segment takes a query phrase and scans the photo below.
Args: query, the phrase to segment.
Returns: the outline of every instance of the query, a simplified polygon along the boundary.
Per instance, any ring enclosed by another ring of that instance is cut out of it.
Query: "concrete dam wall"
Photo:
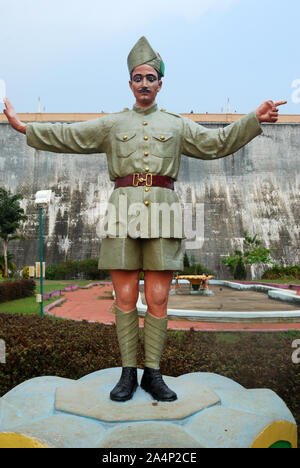
[[[245,229],[252,235],[256,233],[268,248],[273,248],[272,258],[278,263],[284,265],[300,263],[300,237],[299,233],[300,213],[300,123],[278,123],[274,124],[263,124],[263,133],[238,152],[223,159],[206,161],[183,156],[176,190],[181,203],[203,204],[204,240],[200,248],[188,250],[199,262],[216,272],[218,277],[231,278],[227,268],[220,260],[242,246],[242,234]],[[35,193],[39,190],[51,189],[55,193],[54,202],[44,214],[44,256],[47,264],[58,263],[67,259],[80,260],[98,256],[101,242],[97,231],[100,215],[113,189],[113,184],[108,178],[106,156],[102,154],[82,155],[57,154],[35,150],[27,145],[25,136],[15,132],[7,123],[1,122],[0,127],[0,186],[14,193],[22,193],[24,198],[21,204],[29,218],[23,225],[22,231],[30,239],[26,242],[14,241],[9,244],[9,251],[13,253],[19,269],[39,261],[39,213],[34,203]],[[259,278],[262,270],[256,267],[251,270],[252,278]],[[225,123],[205,123],[206,128],[218,128]]]

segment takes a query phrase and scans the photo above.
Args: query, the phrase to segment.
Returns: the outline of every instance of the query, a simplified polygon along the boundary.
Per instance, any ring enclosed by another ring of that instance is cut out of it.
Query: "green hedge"
[[[214,271],[210,270],[206,267],[201,264],[195,264],[191,266],[184,266],[184,270],[179,274],[188,275],[199,275],[203,274],[216,276],[216,274]]]
[[[6,302],[12,300],[24,298],[29,297],[34,295],[35,287],[36,286],[34,281],[30,279],[23,279],[14,281],[11,280],[0,283],[0,303]]]
[[[68,260],[60,264],[53,264],[49,265],[46,269],[46,276],[45,276],[47,280],[67,280],[76,278],[79,276],[84,279],[93,280],[101,280],[105,279],[108,275],[107,271],[98,269],[98,259],[87,259],[77,262],[79,261]]]
[[[261,277],[261,279],[286,279],[284,278],[295,279],[300,280],[300,266],[298,265],[283,267],[282,267],[278,265],[273,266],[273,267],[266,270]]]

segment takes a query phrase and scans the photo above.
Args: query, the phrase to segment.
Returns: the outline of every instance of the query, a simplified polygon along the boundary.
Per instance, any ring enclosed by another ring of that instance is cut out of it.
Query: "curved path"
[[[112,311],[114,302],[111,298],[109,293],[113,292],[113,288],[111,284],[98,285],[89,289],[81,289],[71,292],[64,292],[63,297],[67,299],[58,307],[52,308],[49,314],[55,316],[75,320],[86,320],[89,322],[99,322],[105,324],[113,324],[115,321],[115,317]],[[229,323],[194,322],[187,320],[169,320],[168,325],[168,329],[187,330],[192,329],[202,331],[243,331],[247,332],[254,331],[275,331],[300,330],[300,323]],[[143,327],[144,319],[139,317],[140,327]]]

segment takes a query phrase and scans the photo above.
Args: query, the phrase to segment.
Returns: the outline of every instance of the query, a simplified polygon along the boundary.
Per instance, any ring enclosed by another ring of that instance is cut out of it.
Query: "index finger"
[[[274,105],[275,107],[286,104],[288,102],[285,100],[283,101],[279,101],[274,103]]]

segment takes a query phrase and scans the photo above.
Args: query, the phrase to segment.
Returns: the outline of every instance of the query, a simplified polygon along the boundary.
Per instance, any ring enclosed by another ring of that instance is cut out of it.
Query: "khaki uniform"
[[[136,173],[158,174],[177,179],[182,154],[195,158],[211,160],[227,156],[237,151],[262,132],[256,113],[252,112],[224,128],[216,129],[208,129],[182,116],[158,110],[156,103],[145,109],[134,106],[133,109],[107,115],[101,118],[85,122],[72,124],[41,124],[35,123],[26,125],[27,144],[37,149],[59,153],[78,153],[82,154],[99,153],[106,153],[110,180]],[[174,222],[170,222],[169,229],[165,230],[159,217],[151,221],[152,205],[156,207],[163,203],[170,207],[180,206],[176,192],[167,188],[138,186],[139,187],[121,187],[113,191],[108,204],[114,209],[107,211],[106,237],[118,237],[119,257],[124,257],[126,238],[135,237],[142,239],[175,239],[180,240],[185,237],[181,222],[182,218],[180,211],[174,211]],[[116,254],[107,250],[104,261],[98,265],[103,268],[108,268],[107,264]],[[156,269],[178,269],[173,263],[171,268],[165,263]],[[132,206],[140,206],[140,212],[128,209]],[[124,218],[124,200],[126,200],[128,210]],[[124,260],[120,268],[131,269]],[[138,220],[140,231],[135,230]],[[101,257],[105,253],[102,246]],[[143,264],[140,268],[148,268]],[[178,252],[178,242],[175,248]],[[131,255],[135,255],[131,248]],[[137,254],[141,256],[141,249]]]

